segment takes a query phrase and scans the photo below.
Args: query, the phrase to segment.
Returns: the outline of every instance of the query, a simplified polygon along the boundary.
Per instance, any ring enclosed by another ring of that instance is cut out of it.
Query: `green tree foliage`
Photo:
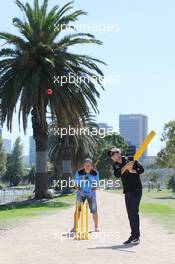
[[[168,181],[167,183],[167,187],[168,189],[172,189],[174,193],[175,191],[175,177],[171,176]]]
[[[172,188],[175,193],[175,120],[174,120],[172,121],[171,121],[166,124],[165,125],[163,132],[161,141],[163,142],[165,146],[164,147],[158,154],[157,160],[157,164],[161,166],[161,167],[172,168],[174,169],[174,181],[171,182],[174,182]]]
[[[158,173],[157,173],[153,171],[150,172],[145,174],[146,178],[150,181],[154,183],[156,183],[159,177]]]
[[[163,167],[165,167],[174,168],[175,166],[175,120],[167,123],[164,128],[161,140],[165,145],[163,149],[158,153],[157,163]]]
[[[22,180],[25,174],[25,170],[23,160],[23,145],[22,145],[20,137],[18,137],[15,142],[12,154],[9,155],[7,161],[7,170],[3,177],[3,180],[9,182],[10,186],[16,186],[19,184],[20,180]]]
[[[25,181],[26,180],[29,182],[27,183],[34,184],[35,182],[36,168],[34,165],[32,166],[31,166],[30,170],[28,172],[25,177]]]
[[[7,155],[6,154],[5,150],[3,146],[3,141],[1,136],[0,138],[0,178],[3,176],[6,170]]]
[[[114,133],[111,135],[106,135],[105,137],[100,139],[97,146],[97,150],[95,155],[94,157],[94,161],[97,167],[97,168],[100,172],[101,179],[102,178],[109,178],[111,175],[112,174],[111,169],[111,165],[112,163],[110,158],[107,154],[109,150],[113,147],[116,147],[121,149],[124,155],[127,151],[127,145],[125,142],[123,137],[118,134]]]

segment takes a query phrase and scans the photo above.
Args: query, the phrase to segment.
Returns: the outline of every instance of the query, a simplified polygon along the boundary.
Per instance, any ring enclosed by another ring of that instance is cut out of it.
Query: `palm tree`
[[[19,33],[18,35],[5,32],[0,32],[0,39],[5,41],[5,46],[0,51],[0,93],[2,112],[2,123],[7,122],[7,127],[11,132],[13,116],[18,102],[19,102],[19,125],[21,117],[25,133],[26,131],[28,118],[30,113],[32,117],[33,134],[36,144],[36,175],[35,198],[43,198],[48,197],[47,189],[48,183],[46,163],[48,139],[48,127],[47,110],[50,109],[52,119],[56,118],[59,124],[63,121],[68,124],[75,121],[79,122],[80,118],[84,123],[84,117],[89,114],[89,104],[95,112],[98,112],[96,97],[99,97],[99,93],[96,87],[101,84],[99,79],[104,75],[97,64],[104,62],[86,55],[81,55],[70,52],[69,48],[77,44],[102,44],[98,39],[97,41],[93,35],[84,33],[72,33],[65,36],[65,29],[68,27],[75,28],[69,24],[74,22],[82,15],[87,14],[81,10],[72,11],[72,2],[68,3],[61,8],[57,5],[48,12],[48,0],[44,0],[40,7],[38,0],[34,0],[33,8],[28,2],[24,5],[21,1],[16,0],[17,5],[23,13],[23,20],[16,17],[13,20],[13,24],[17,29]],[[76,83],[69,83],[69,75],[81,78],[85,81]],[[56,80],[63,75],[67,79],[66,83],[61,86],[61,82]],[[49,97],[47,93],[49,87],[54,91]]]
[[[54,166],[54,175],[55,179],[61,181],[67,179],[72,176],[70,173],[64,174],[62,168],[63,160],[71,160],[71,171],[73,172],[82,166],[83,162],[85,158],[89,157],[93,158],[93,156],[96,150],[97,145],[99,141],[99,136],[91,131],[98,131],[98,127],[93,118],[93,116],[86,117],[86,126],[82,125],[80,121],[77,129],[82,129],[83,133],[78,133],[74,135],[68,135],[61,137],[61,135],[54,135],[54,130],[52,130],[53,124],[50,128],[52,132],[50,134],[48,148],[48,154],[50,159]],[[77,126],[71,126],[71,127],[77,128]],[[70,188],[65,188],[68,190]]]

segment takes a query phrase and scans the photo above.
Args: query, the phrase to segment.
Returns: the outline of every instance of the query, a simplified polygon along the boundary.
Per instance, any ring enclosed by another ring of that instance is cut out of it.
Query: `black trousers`
[[[142,194],[142,189],[135,189],[135,190],[131,192],[127,192],[125,195],[125,202],[128,216],[131,230],[131,236],[135,238],[141,237],[140,236],[140,227],[139,210],[139,205],[141,200]]]

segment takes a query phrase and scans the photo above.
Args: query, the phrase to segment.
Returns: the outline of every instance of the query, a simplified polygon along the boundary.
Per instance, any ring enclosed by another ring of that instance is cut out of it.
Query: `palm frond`
[[[38,0],[34,0],[33,6],[28,3],[23,4],[22,1],[16,0],[16,3],[24,15],[23,19],[14,16],[13,23],[20,35],[16,35],[5,32],[0,32],[0,39],[13,46],[12,48],[7,47],[0,49],[0,94],[3,108],[2,115],[3,122],[7,121],[8,128],[11,129],[13,116],[17,102],[19,101],[19,123],[21,118],[23,123],[24,130],[26,130],[28,117],[34,107],[42,114],[38,117],[42,123],[46,115],[46,104],[50,110],[52,116],[52,120],[56,119],[60,124],[67,123],[80,123],[85,124],[86,117],[90,114],[90,109],[93,109],[95,113],[98,113],[97,99],[100,95],[99,89],[103,88],[99,77],[103,77],[103,73],[98,64],[104,64],[101,60],[85,55],[70,53],[69,49],[78,44],[97,44],[101,46],[102,42],[96,39],[92,34],[84,33],[79,33],[62,35],[64,29],[68,26],[74,29],[74,22],[81,16],[87,13],[81,10],[73,11],[73,2],[70,2],[60,8],[58,5],[47,11],[48,5],[48,0],[44,0],[40,6]],[[85,82],[75,83],[69,83],[69,75],[80,78],[84,78]],[[60,83],[55,83],[54,76],[65,77],[68,79],[60,88]],[[53,95],[48,98],[47,91],[48,88],[53,89]],[[55,30],[55,25],[59,25],[60,30]]]

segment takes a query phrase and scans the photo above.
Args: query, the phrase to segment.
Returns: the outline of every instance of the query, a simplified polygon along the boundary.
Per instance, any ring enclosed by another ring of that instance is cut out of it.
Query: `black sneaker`
[[[130,244],[135,245],[139,244],[140,242],[139,236],[138,238],[134,238],[131,242]]]
[[[135,238],[134,239],[131,235],[128,240],[123,243],[125,245],[131,244],[131,243]]]

